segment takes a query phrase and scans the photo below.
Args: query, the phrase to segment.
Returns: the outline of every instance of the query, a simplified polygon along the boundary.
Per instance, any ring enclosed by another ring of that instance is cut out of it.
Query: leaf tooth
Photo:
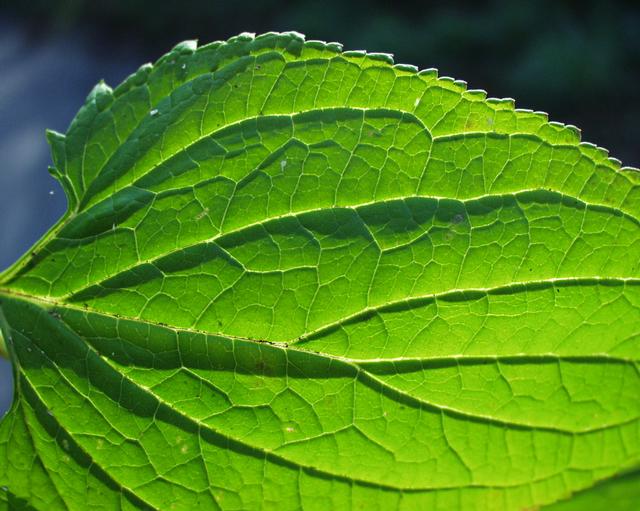
[[[77,194],[73,185],[73,184],[66,173],[64,166],[64,159],[62,159],[61,164],[56,166],[49,166],[48,169],[50,175],[56,179],[62,187],[67,198],[69,209],[74,210],[78,204]],[[50,135],[47,131],[47,139],[51,136],[57,137],[62,136],[58,133]],[[52,151],[55,155],[55,151],[54,146],[52,143]],[[54,156],[54,160],[55,162],[58,158]],[[61,139],[65,139],[63,135]],[[64,147],[62,147],[62,151],[64,151]]]
[[[505,98],[497,98],[493,97],[488,99],[485,101],[498,109],[504,110],[509,109],[515,110],[515,99],[507,97]]]
[[[136,71],[130,75],[119,85],[113,91],[114,99],[136,87],[144,85],[147,81],[154,67],[152,63],[145,63]]]
[[[48,129],[46,131],[46,137],[52,152],[52,158],[55,166],[59,171],[64,172],[65,170],[66,152],[65,147],[66,139],[65,135],[54,130]]]
[[[583,150],[581,151],[595,161],[600,162],[605,162],[613,164],[612,159],[614,160],[617,158],[611,158],[609,155],[609,150],[599,146],[590,142],[580,142],[579,146]]]
[[[447,76],[444,76],[437,78],[439,85],[446,87],[448,89],[456,92],[462,94],[467,91],[467,83],[462,80],[456,80],[455,78]]]
[[[269,47],[275,48],[282,45],[282,39],[285,37],[283,33],[274,31],[271,31],[256,35],[256,34],[247,32],[231,38],[227,41],[223,41],[223,45],[239,42],[254,44],[258,47]]]
[[[469,98],[473,100],[481,101],[486,99],[487,95],[486,91],[482,89],[469,89],[465,91],[465,97]]]
[[[567,124],[566,123],[565,128],[566,129],[573,132],[577,138],[579,142],[580,141],[582,134],[582,133],[581,129],[576,126],[572,124]]]
[[[366,51],[362,50],[347,50],[342,53],[342,55],[348,58],[362,58],[366,56]]]
[[[399,63],[394,65],[394,68],[400,71],[403,71],[413,73],[417,73],[420,69],[416,66],[408,64]]]
[[[305,46],[305,41],[303,35],[297,32],[290,32],[286,33],[288,40],[285,49],[288,52],[296,56],[296,57],[300,55]]]
[[[557,133],[561,133],[569,138],[568,141],[575,144],[579,144],[581,140],[581,131],[576,126],[555,121],[548,121],[546,126],[553,128]]]
[[[189,54],[195,52],[198,46],[198,41],[194,39],[195,40],[186,40],[179,43],[174,46],[170,52],[171,53],[181,53],[179,54],[185,53]]]
[[[254,33],[244,33],[231,39],[227,42],[242,42],[250,44],[249,48],[255,50],[265,48],[280,48],[294,55],[298,56],[306,45],[305,39],[305,35],[296,31],[279,32],[271,31],[256,36]]]
[[[294,38],[304,42],[306,40],[306,36],[302,33],[297,31],[286,31],[279,34],[281,36],[286,36]]]
[[[608,149],[598,146],[596,146],[596,150],[598,155],[600,159],[604,160],[608,160],[609,158],[609,153]]]
[[[609,160],[609,154],[607,150],[592,143],[588,142],[580,142],[579,146],[583,154],[584,154],[593,160],[602,162]]]
[[[381,61],[391,65],[395,64],[394,63],[394,58],[393,54],[389,53],[377,52],[372,52],[366,54],[367,57],[372,60]]]
[[[459,93],[463,93],[467,89],[460,87],[455,78],[447,76],[442,76],[437,78],[437,84],[449,90]]]
[[[45,129],[47,140],[52,147],[55,144],[59,142],[63,144],[66,138],[66,135],[56,131],[52,129]]]
[[[611,163],[618,169],[620,169],[622,166],[622,161],[617,158],[613,157],[609,157],[608,159],[610,163]]]
[[[323,41],[319,40],[307,40],[305,44],[308,47],[315,49],[323,50],[324,49],[329,45]]]
[[[250,41],[255,39],[256,37],[256,33],[254,32],[250,32],[246,31],[239,34],[233,38],[231,39]]]
[[[53,166],[48,166],[47,170],[51,176],[55,178],[58,182],[62,184],[62,180],[66,177],[64,175],[57,167]]]
[[[225,44],[225,41],[217,40],[205,44],[198,47],[198,52],[208,50],[214,50]]]
[[[101,95],[110,94],[112,93],[112,89],[104,80],[100,80],[92,89],[89,94],[87,99],[92,100],[96,97]]]
[[[98,111],[102,111],[108,107],[113,100],[113,89],[104,82],[104,80],[100,80],[94,87],[90,92],[87,98],[86,103],[95,102]]]
[[[307,40],[305,43],[305,47],[322,51],[326,51],[336,53],[341,53],[343,48],[342,44],[335,42],[326,42],[319,40]]]
[[[567,139],[562,142],[577,145],[581,142],[581,131],[574,126],[555,121],[550,121],[546,123],[546,127],[552,129],[558,134],[564,135]]]
[[[63,189],[68,202],[69,210],[73,211],[77,208],[78,204],[77,194],[74,187],[72,183],[66,174],[61,173],[57,168],[53,167],[48,167],[49,173],[59,182]]]
[[[537,110],[538,111],[534,111],[533,114],[534,116],[538,116],[544,123],[548,122],[548,113],[543,111]]]
[[[270,31],[269,32],[265,32],[258,35],[257,36],[254,32],[253,35],[253,39],[258,42],[261,42],[266,40],[270,40],[272,39],[280,36],[280,32]],[[232,38],[228,40],[230,41],[233,39],[235,39],[240,36],[236,36],[236,38]],[[225,43],[225,41],[221,41],[221,45]],[[243,34],[252,34],[247,32]]]
[[[522,108],[515,108],[514,111],[518,123],[522,122],[526,123],[529,128],[533,130],[538,130],[543,129],[543,127],[548,121],[547,115],[542,112],[533,111],[532,109]]]
[[[133,74],[139,82],[137,85],[139,85],[145,82],[153,68],[153,63],[147,62],[139,67],[139,69]]]
[[[421,70],[417,73],[421,76],[424,77],[431,79],[437,79],[438,77],[438,70],[435,68],[429,68]]]
[[[289,43],[294,42],[307,44],[305,35],[296,31],[287,31],[281,32],[273,31],[257,34],[250,32],[244,32],[223,42],[223,44],[237,42],[259,43],[259,46],[272,44],[273,48],[279,47],[283,47],[283,41],[289,40]],[[318,40],[314,42],[325,44],[323,41]]]

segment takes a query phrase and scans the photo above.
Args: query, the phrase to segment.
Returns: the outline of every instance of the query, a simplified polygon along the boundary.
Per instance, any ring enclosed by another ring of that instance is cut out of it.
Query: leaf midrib
[[[416,358],[384,359],[360,359],[342,356],[295,347],[295,342],[282,342],[248,338],[219,332],[215,333],[189,328],[182,328],[133,317],[112,314],[88,307],[80,307],[72,304],[0,289],[0,294],[28,301],[40,307],[69,309],[77,312],[90,313],[107,317],[116,321],[122,320],[141,323],[160,328],[209,337],[217,337],[259,345],[267,345],[277,349],[288,350],[329,359],[348,366],[375,384],[383,386],[392,392],[419,405],[467,418],[486,421],[510,427],[533,429],[573,435],[582,434],[614,428],[638,419],[634,418],[617,423],[607,424],[595,427],[570,430],[554,426],[536,425],[474,413],[449,406],[430,402],[413,396],[378,378],[366,368],[376,364],[387,364],[397,362],[409,363],[417,361],[427,364],[437,364],[444,361],[491,361],[562,360],[571,361],[600,360],[630,364],[639,372],[638,360],[610,355],[606,353],[574,356],[550,353],[531,355],[524,354],[504,355],[459,355]],[[61,322],[76,335],[82,337],[63,321]],[[117,367],[109,361],[108,364],[116,371]],[[165,402],[153,392],[151,393],[161,402]],[[640,283],[640,279],[633,279],[634,284]],[[134,385],[139,386],[136,382],[130,381]],[[92,351],[99,355],[92,346]]]
[[[376,312],[402,304],[409,304],[434,299],[440,299],[468,294],[499,294],[509,291],[513,291],[530,286],[542,286],[547,285],[551,287],[576,284],[606,285],[640,285],[640,277],[610,277],[584,276],[582,277],[573,277],[551,278],[513,282],[503,285],[491,287],[480,287],[449,289],[445,291],[410,297],[387,302],[376,306],[367,306],[351,314],[319,327],[296,337],[282,341],[263,339],[258,339],[221,332],[213,332],[192,327],[177,326],[138,317],[112,313],[83,304],[79,305],[66,301],[65,297],[57,298],[34,295],[8,287],[0,287],[0,296],[13,297],[31,302],[37,305],[44,305],[48,308],[54,307],[92,313],[105,316],[117,320],[122,320],[143,323],[159,327],[182,332],[218,337],[225,337],[229,339],[287,347],[310,340],[322,333],[335,327],[372,312]],[[613,357],[622,361],[633,362],[633,359]],[[379,359],[386,361],[393,359]]]

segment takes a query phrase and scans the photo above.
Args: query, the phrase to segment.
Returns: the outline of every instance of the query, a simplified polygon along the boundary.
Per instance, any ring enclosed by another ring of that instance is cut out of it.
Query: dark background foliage
[[[361,49],[394,53],[396,61],[440,69],[440,74],[465,79],[471,88],[485,88],[492,97],[516,97],[518,107],[547,111],[551,119],[582,127],[583,139],[607,148],[627,165],[640,166],[640,102],[637,97],[640,74],[640,3],[584,0],[413,2],[324,0],[311,2],[279,0],[238,1],[186,0],[175,1],[113,0],[0,0],[0,270],[9,265],[46,231],[65,210],[64,194],[46,172],[50,159],[44,136],[45,127],[64,131],[91,88],[101,77],[114,86],[145,61],[153,61],[180,40],[197,38],[203,43],[226,38],[244,31],[256,32],[298,30],[309,38],[343,42],[346,49]],[[0,415],[10,403],[11,386],[8,362],[0,361]]]

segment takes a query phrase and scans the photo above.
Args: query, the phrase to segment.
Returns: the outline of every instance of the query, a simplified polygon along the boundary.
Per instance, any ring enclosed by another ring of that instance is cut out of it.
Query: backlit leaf
[[[0,277],[1,327],[15,371],[16,393],[13,408],[0,424],[0,501],[19,509],[341,509],[518,510],[548,504],[640,463],[640,174],[580,139],[578,129],[548,121],[544,113],[515,109],[512,100],[490,99],[460,82],[393,62],[387,54],[366,54],[286,33],[239,37],[199,47],[183,42],[153,65],[143,66],[115,90],[98,84],[65,135],[49,132],[54,168],[70,202],[67,214],[25,257]]]

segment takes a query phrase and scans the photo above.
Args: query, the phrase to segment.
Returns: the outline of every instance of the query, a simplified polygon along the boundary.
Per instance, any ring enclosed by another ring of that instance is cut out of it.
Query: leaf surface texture
[[[640,463],[640,185],[639,174],[581,139],[576,128],[548,121],[544,113],[515,109],[512,100],[495,100],[456,81],[392,62],[390,55],[342,51],[340,45],[306,41],[297,33],[246,35],[198,47],[183,42],[153,65],[145,65],[114,90],[102,83],[95,87],[65,135],[49,132],[56,175],[70,200],[68,213],[26,256],[0,278],[1,327],[15,368],[16,402],[0,426],[0,502],[27,509],[345,509],[517,510],[553,502]]]

